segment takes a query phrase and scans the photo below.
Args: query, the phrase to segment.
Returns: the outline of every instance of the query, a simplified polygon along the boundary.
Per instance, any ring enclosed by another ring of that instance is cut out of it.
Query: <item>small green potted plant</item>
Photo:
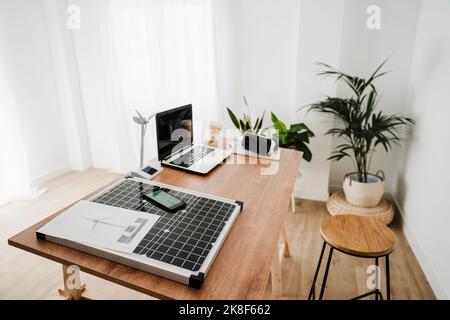
[[[378,94],[374,84],[375,80],[387,74],[381,71],[387,60],[385,60],[367,79],[351,76],[323,63],[319,63],[321,69],[319,75],[333,78],[346,84],[351,90],[353,94],[348,98],[328,97],[323,100],[308,106],[309,110],[332,116],[337,120],[339,125],[331,129],[326,133],[342,139],[342,143],[336,147],[328,159],[338,161],[347,158],[351,158],[355,167],[355,172],[347,173],[344,178],[343,187],[347,201],[357,206],[366,207],[374,207],[379,203],[384,193],[384,175],[380,169],[376,174],[371,171],[371,162],[373,154],[379,147],[383,147],[384,151],[388,152],[395,146],[399,146],[401,140],[399,130],[413,126],[415,122],[411,117],[396,115],[388,115],[376,108],[378,101]]]
[[[279,136],[279,147],[297,150],[303,153],[303,159],[310,162],[312,158],[312,153],[307,145],[310,143],[310,139],[314,137],[314,133],[303,123],[290,124],[289,129],[284,122],[278,119],[276,115],[272,111],[271,115],[271,119],[274,127],[278,132]]]
[[[243,114],[242,118],[238,118],[230,108],[226,108],[229,116],[233,124],[242,136],[245,132],[249,131],[256,134],[260,133],[262,129],[263,121],[264,121],[265,111],[261,116],[257,118],[255,123],[253,126],[252,122],[250,110],[247,100],[245,96],[243,96],[243,100],[248,112]]]

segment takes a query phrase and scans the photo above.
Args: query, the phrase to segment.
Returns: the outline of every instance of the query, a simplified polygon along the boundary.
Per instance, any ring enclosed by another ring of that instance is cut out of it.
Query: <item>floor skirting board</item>
[[[63,175],[71,171],[71,170],[70,166],[65,166],[60,168],[59,168],[48,172],[32,179],[32,185],[38,186],[52,179]]]

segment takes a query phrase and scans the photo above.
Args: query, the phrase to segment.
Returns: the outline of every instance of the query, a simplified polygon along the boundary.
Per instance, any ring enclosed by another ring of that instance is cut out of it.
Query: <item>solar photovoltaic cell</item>
[[[134,253],[173,265],[194,272],[199,270],[228,220],[238,204],[214,199],[207,196],[173,190],[166,188],[161,188],[166,192],[186,202],[186,208],[176,213],[170,213],[161,209],[144,199],[143,194],[152,191],[155,186],[147,183],[143,183],[132,179],[127,179],[91,200],[96,203],[155,214],[161,216],[158,220],[134,250]]]

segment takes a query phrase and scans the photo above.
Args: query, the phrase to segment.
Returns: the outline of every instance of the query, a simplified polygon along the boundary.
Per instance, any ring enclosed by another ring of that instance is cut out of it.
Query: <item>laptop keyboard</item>
[[[182,156],[178,158],[171,162],[173,164],[185,167],[189,167],[211,152],[215,150],[214,149],[206,147],[207,146],[197,146],[186,153]]]

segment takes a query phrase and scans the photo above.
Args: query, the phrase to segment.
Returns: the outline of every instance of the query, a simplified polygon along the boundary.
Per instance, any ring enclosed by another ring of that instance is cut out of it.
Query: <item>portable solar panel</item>
[[[144,221],[148,217],[154,217],[154,221],[150,228],[140,237],[133,248],[132,252],[124,252],[99,245],[91,245],[82,239],[82,235],[62,237],[63,232],[57,229],[59,225],[51,226],[46,225],[37,231],[37,237],[78,249],[145,271],[183,283],[193,287],[200,288],[208,271],[214,260],[221,246],[243,206],[242,202],[222,198],[138,178],[125,178],[88,200],[106,212],[108,207],[114,206],[114,210],[121,209],[121,214],[135,212],[140,215],[135,221]],[[166,192],[185,202],[186,208],[175,213],[171,213],[159,208],[146,200],[143,194],[151,191],[155,188],[161,188]],[[127,227],[133,231],[134,235],[138,235],[136,225]],[[100,221],[93,219],[96,223]]]

